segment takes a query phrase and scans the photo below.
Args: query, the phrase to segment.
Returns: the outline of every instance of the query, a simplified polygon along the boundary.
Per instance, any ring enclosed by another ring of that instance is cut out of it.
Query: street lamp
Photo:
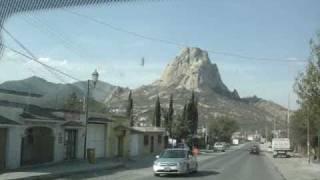
[[[88,80],[87,83],[87,90],[86,99],[85,103],[86,101],[85,110],[85,131],[84,148],[84,159],[86,159],[87,140],[87,134],[88,118],[89,101],[90,89],[90,81],[92,81],[93,87],[94,89],[98,81],[99,74],[96,69],[92,74],[92,80]]]
[[[92,80],[94,87],[95,87],[98,81],[99,74],[96,69],[92,74]],[[89,82],[89,81],[88,80],[88,82]]]

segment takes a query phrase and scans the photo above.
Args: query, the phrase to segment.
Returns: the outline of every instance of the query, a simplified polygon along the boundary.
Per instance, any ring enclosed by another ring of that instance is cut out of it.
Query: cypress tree
[[[129,118],[131,128],[133,125],[134,127],[134,121],[132,116],[133,110],[133,102],[132,95],[132,91],[130,90],[128,97],[127,113],[127,117]]]
[[[153,126],[160,127],[161,125],[161,108],[159,96],[158,95],[156,101],[155,106],[154,117],[153,122]]]
[[[169,106],[168,113],[168,122],[167,122],[168,124],[167,125],[170,138],[172,136],[172,132],[173,116],[174,112],[173,105],[173,96],[174,95],[170,94]]]

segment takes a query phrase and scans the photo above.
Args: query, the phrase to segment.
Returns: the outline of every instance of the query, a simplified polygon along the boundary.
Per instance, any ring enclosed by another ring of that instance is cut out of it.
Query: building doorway
[[[5,169],[6,165],[6,151],[7,133],[7,129],[3,128],[0,128],[0,170]]]
[[[22,139],[21,163],[22,166],[27,165],[41,164],[44,163],[53,161],[54,141],[54,137],[51,129],[46,127],[34,127],[26,129],[25,135]]]
[[[150,148],[150,152],[153,153],[154,151],[154,136],[151,136]]]
[[[65,159],[68,160],[76,159],[77,145],[77,130],[72,129],[69,129],[65,130]]]
[[[118,136],[118,155],[117,153],[118,157],[123,157],[124,147],[123,146],[124,140],[124,136]]]

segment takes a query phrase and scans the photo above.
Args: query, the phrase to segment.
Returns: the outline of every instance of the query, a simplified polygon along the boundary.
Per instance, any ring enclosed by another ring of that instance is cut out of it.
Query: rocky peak
[[[236,99],[240,99],[240,97],[236,89],[234,89],[232,93],[231,92],[232,97]]]
[[[220,75],[218,68],[216,64],[212,64],[210,60],[207,52],[198,48],[188,47],[183,49],[179,55],[169,64],[168,64],[161,77],[159,81],[156,82],[157,85],[164,86],[168,86],[178,88],[185,88],[191,90],[193,89],[197,91],[208,90],[213,90],[219,93],[231,95],[229,91],[222,81]]]

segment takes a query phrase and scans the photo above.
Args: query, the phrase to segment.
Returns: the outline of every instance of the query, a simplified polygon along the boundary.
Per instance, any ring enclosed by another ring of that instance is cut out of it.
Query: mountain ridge
[[[271,125],[274,120],[284,122],[286,118],[286,109],[275,103],[255,96],[243,98],[239,95],[237,90],[230,91],[223,82],[217,65],[211,62],[207,52],[197,48],[184,48],[179,55],[174,58],[172,62],[167,65],[160,78],[149,85],[145,85],[132,89],[112,85],[102,81],[97,82],[97,87],[93,89],[91,94],[94,99],[106,105],[106,110],[113,113],[124,114],[126,110],[127,100],[129,91],[132,91],[132,96],[134,104],[134,118],[137,126],[150,125],[153,114],[153,109],[156,97],[160,97],[161,104],[164,110],[168,105],[170,94],[173,94],[174,100],[175,116],[180,113],[184,105],[190,97],[192,91],[194,91],[199,101],[199,114],[200,126],[206,126],[213,119],[218,116],[226,115],[235,118],[243,128],[253,129]],[[25,91],[44,95],[37,101],[38,105],[53,107],[57,108],[63,106],[66,99],[73,91],[81,98],[86,95],[87,81],[82,81],[69,84],[52,83],[38,77],[34,76],[32,77],[18,81],[8,81],[0,84],[0,88],[21,91]],[[6,97],[0,94],[0,100]]]

